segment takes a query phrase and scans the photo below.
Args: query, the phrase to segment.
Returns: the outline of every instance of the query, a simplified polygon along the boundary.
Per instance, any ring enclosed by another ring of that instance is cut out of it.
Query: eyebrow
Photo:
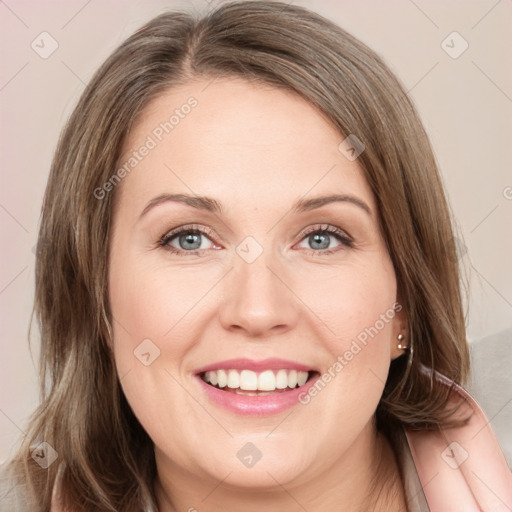
[[[148,211],[161,204],[169,202],[175,202],[187,205],[197,209],[203,210],[221,215],[223,211],[221,203],[214,199],[204,196],[195,196],[184,194],[162,194],[149,201],[141,213],[139,219],[143,217]],[[371,215],[371,209],[366,203],[357,197],[346,194],[335,194],[331,195],[307,199],[300,199],[293,205],[292,210],[295,214],[319,208],[325,205],[337,202],[343,202],[355,205]]]

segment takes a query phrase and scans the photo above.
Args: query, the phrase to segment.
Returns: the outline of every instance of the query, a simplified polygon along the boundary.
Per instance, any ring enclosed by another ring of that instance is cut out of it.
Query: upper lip
[[[259,372],[270,369],[274,370],[283,369],[293,369],[299,371],[316,371],[311,366],[280,358],[270,358],[258,361],[245,358],[236,358],[213,363],[195,370],[196,375],[208,371],[212,371],[220,369],[230,369],[241,370],[245,369]]]

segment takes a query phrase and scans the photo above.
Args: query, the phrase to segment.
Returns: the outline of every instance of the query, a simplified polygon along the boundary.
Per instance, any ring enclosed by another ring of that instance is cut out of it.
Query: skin
[[[193,373],[200,366],[236,357],[255,359],[282,357],[326,371],[366,327],[372,326],[398,300],[396,276],[379,227],[375,199],[357,160],[349,161],[337,148],[344,137],[314,107],[293,93],[236,79],[198,81],[172,89],[152,101],[129,134],[121,161],[142,145],[155,128],[193,95],[199,104],[128,174],[117,188],[110,247],[109,286],[114,325],[113,350],[123,390],[138,419],[154,442],[158,476],[155,486],[161,512],[188,511],[298,511],[361,510],[379,461],[387,473],[377,510],[406,510],[395,458],[387,441],[375,431],[373,419],[388,373],[390,360],[402,354],[396,347],[398,332],[406,333],[407,321],[403,308],[307,405],[300,404],[279,414],[260,417],[243,417],[220,408],[205,397]],[[223,205],[224,213],[216,214],[174,202],[164,202],[139,217],[149,201],[163,193],[195,194],[214,198]],[[210,235],[202,235],[199,254],[177,236],[168,243],[185,255],[174,254],[157,243],[166,234],[185,223],[212,230]],[[295,200],[334,194],[349,194],[365,202],[371,213],[350,202],[332,203],[307,212],[295,213],[290,210]],[[330,233],[317,244],[305,229],[327,225],[342,229],[353,241],[350,248]],[[147,337],[160,349],[160,355],[147,367],[134,356],[134,350]],[[235,250],[247,236],[253,236],[264,252],[249,264]],[[251,468],[244,467],[236,453],[249,441],[262,452],[262,458]],[[322,253],[324,241],[334,253]]]

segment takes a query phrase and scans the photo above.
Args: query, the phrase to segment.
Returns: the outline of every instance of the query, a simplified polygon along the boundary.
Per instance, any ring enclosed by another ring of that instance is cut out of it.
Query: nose
[[[275,264],[268,262],[262,255],[254,262],[248,263],[240,259],[235,263],[235,267],[224,284],[224,299],[221,305],[220,320],[226,330],[245,334],[245,336],[263,338],[284,333],[296,326],[299,316],[300,303],[287,282],[286,273]]]

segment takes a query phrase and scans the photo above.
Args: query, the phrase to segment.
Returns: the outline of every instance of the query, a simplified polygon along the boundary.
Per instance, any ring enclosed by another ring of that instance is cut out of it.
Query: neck
[[[155,452],[157,461],[158,475],[155,486],[159,512],[214,512],[220,510],[231,512],[242,510],[249,512],[295,512],[297,507],[321,512],[335,510],[350,512],[358,511],[365,512],[376,510],[380,512],[406,511],[405,497],[397,462],[391,446],[385,436],[377,432],[373,424],[368,425],[345,453],[331,464],[323,467],[321,472],[318,468],[310,468],[312,476],[306,483],[290,481],[283,485],[275,479],[270,478],[270,486],[263,489],[240,488],[229,484],[229,476],[221,475],[218,479],[210,478],[201,478],[175,465],[160,452]]]

